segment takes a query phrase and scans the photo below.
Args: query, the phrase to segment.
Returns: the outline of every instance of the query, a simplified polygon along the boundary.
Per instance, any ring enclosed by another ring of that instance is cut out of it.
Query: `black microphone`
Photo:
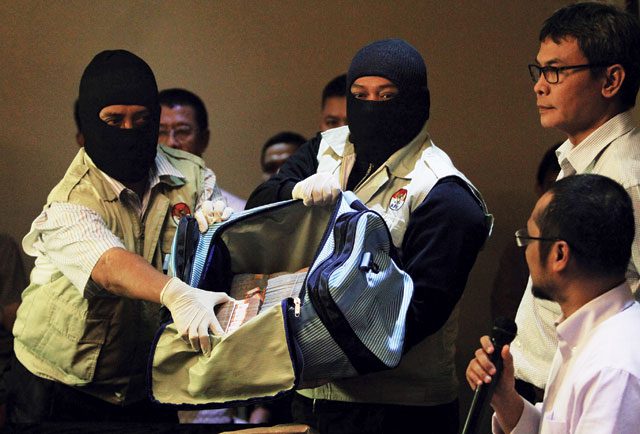
[[[496,373],[492,377],[491,382],[487,384],[483,383],[477,386],[475,392],[467,417],[463,430],[461,434],[470,434],[475,433],[484,426],[490,411],[490,401],[503,369],[503,361],[501,355],[502,348],[513,341],[517,333],[517,327],[514,321],[505,317],[500,317],[495,320],[490,337],[494,348],[494,352],[489,357],[496,369]]]

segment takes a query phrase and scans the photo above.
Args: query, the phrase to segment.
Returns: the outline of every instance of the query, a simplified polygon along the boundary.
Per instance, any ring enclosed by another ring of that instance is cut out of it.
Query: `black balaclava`
[[[153,72],[144,60],[125,50],[114,50],[98,53],[85,69],[80,83],[78,103],[79,115],[85,142],[85,150],[97,167],[110,176],[124,183],[140,181],[146,177],[155,160],[159,129],[160,111],[157,86]],[[108,125],[99,118],[100,110],[111,105],[140,105],[146,107],[150,113],[149,122],[141,128],[123,129]]]
[[[396,151],[409,143],[420,131],[429,117],[430,98],[427,83],[427,72],[423,58],[415,48],[402,39],[388,39],[374,42],[360,49],[354,57],[347,75],[347,111],[351,140],[355,147],[358,166],[366,162],[378,167]],[[378,76],[386,78],[397,86],[398,94],[393,99],[385,101],[368,101],[356,99],[351,93],[350,89],[355,80],[364,76]]]

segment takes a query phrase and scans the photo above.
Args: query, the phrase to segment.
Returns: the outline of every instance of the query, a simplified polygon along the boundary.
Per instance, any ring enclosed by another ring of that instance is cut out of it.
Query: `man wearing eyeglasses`
[[[640,130],[635,127],[631,110],[634,106],[640,83],[640,26],[636,18],[609,5],[596,3],[581,3],[561,8],[545,21],[539,37],[540,47],[535,64],[529,65],[529,71],[533,80],[541,125],[547,128],[557,128],[569,137],[556,152],[561,167],[560,178],[583,173],[594,173],[604,175],[618,181],[631,196],[636,216],[636,227],[640,227]],[[520,331],[512,346],[516,378],[544,390],[557,342],[554,323],[561,312],[557,303],[533,298],[531,278],[516,315],[516,322]],[[633,292],[637,290],[640,265],[640,237],[636,237],[626,275]]]
[[[481,340],[481,346],[467,368],[467,381],[473,389],[483,383],[489,383],[495,374],[495,367],[489,356],[498,350],[505,364],[490,405],[495,409],[493,433],[571,433],[628,434],[640,432],[640,340],[636,337],[640,325],[640,305],[633,298],[625,273],[630,259],[634,232],[633,206],[629,196],[619,184],[604,176],[590,174],[569,177],[559,181],[539,199],[527,223],[527,228],[516,232],[516,243],[524,248],[531,277],[533,297],[557,302],[561,309],[556,330],[559,344],[554,357],[543,402],[534,406],[519,396],[514,387],[513,362],[508,345],[495,349],[486,335]]]
[[[210,131],[208,127],[208,116],[206,108],[201,98],[188,90],[177,88],[161,90],[158,96],[161,107],[161,113],[159,135],[158,139],[159,143],[168,147],[182,150],[201,157],[208,146],[210,135]],[[245,200],[221,189],[222,194],[230,208],[237,210],[244,210]],[[208,169],[208,176],[214,176],[212,171]]]

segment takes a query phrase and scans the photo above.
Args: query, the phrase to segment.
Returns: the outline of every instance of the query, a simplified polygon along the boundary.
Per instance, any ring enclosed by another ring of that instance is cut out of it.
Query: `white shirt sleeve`
[[[213,171],[209,168],[205,166],[204,182],[203,191],[199,198],[195,208],[195,210],[199,210],[203,202],[207,200],[214,201],[219,200],[223,200],[226,205],[227,201],[226,198],[222,195],[221,191],[216,182],[216,177]]]
[[[109,230],[101,216],[91,209],[77,204],[62,203],[54,202],[33,221],[30,232],[23,238],[23,247],[26,253],[37,258],[33,277],[37,278],[39,265],[44,269],[54,267],[65,275],[78,290],[84,294],[92,271],[98,260],[105,251],[115,247],[126,248],[121,240]]]
[[[524,403],[523,413],[522,413],[518,422],[511,434],[533,434],[537,433],[540,424],[542,403],[535,404],[535,406],[526,400],[522,399]],[[505,434],[498,422],[495,412],[492,417],[492,434]]]

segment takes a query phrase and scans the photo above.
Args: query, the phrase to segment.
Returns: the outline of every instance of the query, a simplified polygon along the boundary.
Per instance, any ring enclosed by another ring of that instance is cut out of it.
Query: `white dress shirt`
[[[620,183],[630,195],[633,204],[636,227],[636,235],[632,248],[632,257],[627,272],[627,280],[636,296],[640,297],[640,292],[636,292],[639,280],[640,258],[640,238],[637,234],[640,230],[640,129],[634,127],[632,111],[627,111],[612,118],[574,147],[568,140],[561,145],[556,152],[561,169],[558,179],[577,173],[593,173],[609,177]],[[533,384],[544,389],[557,343],[554,322],[561,313],[559,305],[554,302],[534,298],[531,291],[531,279],[528,283],[516,316],[516,321],[519,332],[511,347],[514,360],[516,377]]]
[[[538,403],[535,407],[526,401],[524,410],[512,434],[538,433],[543,434],[630,434],[640,432],[640,341],[637,337],[637,332],[640,328],[640,304],[634,301],[627,282],[590,301],[557,325],[558,348],[555,354],[543,403]],[[494,415],[493,422],[493,433],[502,433]]]

